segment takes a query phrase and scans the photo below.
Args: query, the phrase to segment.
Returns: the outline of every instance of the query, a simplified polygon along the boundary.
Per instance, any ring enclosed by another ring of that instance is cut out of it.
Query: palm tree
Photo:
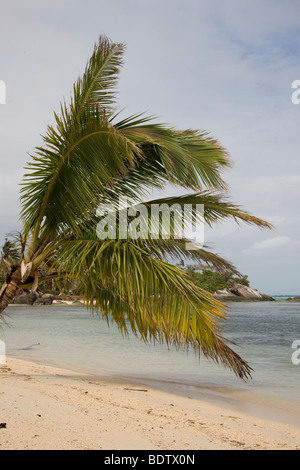
[[[62,102],[59,116],[55,113],[55,126],[48,126],[43,146],[37,148],[28,165],[21,189],[21,219],[23,224],[21,257],[12,267],[0,292],[0,315],[13,299],[20,288],[36,290],[43,281],[56,278],[74,279],[81,288],[87,306],[116,323],[125,335],[131,330],[145,341],[154,340],[201,351],[206,357],[231,369],[241,378],[250,377],[251,368],[227,343],[221,333],[223,323],[228,314],[227,309],[210,294],[194,284],[186,271],[165,260],[169,256],[200,262],[219,270],[237,272],[232,264],[204,248],[188,251],[184,240],[177,240],[174,236],[143,239],[118,238],[100,240],[96,233],[97,219],[96,208],[103,202],[116,206],[120,196],[127,198],[129,204],[133,205],[143,200],[148,207],[152,204],[204,204],[204,218],[208,225],[231,218],[262,227],[271,227],[268,223],[245,212],[227,199],[227,186],[220,174],[231,165],[228,155],[218,142],[202,131],[189,130],[181,131],[156,123],[154,119],[140,114],[120,120],[115,112],[115,88],[124,52],[124,45],[112,42],[105,37],[100,37],[82,76],[74,85],[70,106]],[[152,190],[162,188],[168,183],[189,189],[193,192],[184,196],[148,201]],[[40,275],[39,267],[49,266],[49,274]]]

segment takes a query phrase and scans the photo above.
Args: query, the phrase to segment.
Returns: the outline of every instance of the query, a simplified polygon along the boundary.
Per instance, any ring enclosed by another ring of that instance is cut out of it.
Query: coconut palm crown
[[[191,129],[180,131],[163,124],[158,124],[154,118],[138,114],[121,120],[115,109],[115,89],[125,49],[124,44],[114,43],[102,35],[96,45],[83,74],[73,86],[73,94],[69,105],[62,103],[60,113],[55,115],[55,125],[48,127],[41,147],[36,148],[23,179],[21,190],[21,218],[23,225],[20,259],[14,264],[8,264],[9,272],[0,292],[0,315],[20,289],[36,291],[42,282],[54,278],[74,279],[83,294],[86,305],[108,319],[115,322],[124,334],[131,332],[140,336],[145,342],[153,340],[202,352],[204,356],[231,369],[235,374],[244,379],[251,376],[251,367],[229,346],[230,342],[222,336],[223,321],[228,317],[227,308],[210,294],[194,284],[186,272],[166,259],[170,257],[196,261],[220,271],[238,272],[233,265],[204,247],[189,251],[184,240],[171,235],[167,240],[164,236],[141,238],[120,237],[101,239],[97,236],[97,208],[104,203],[117,207],[120,196],[127,199],[129,205],[135,205],[142,201],[149,207],[154,203],[204,205],[204,221],[209,225],[230,219],[269,228],[271,224],[242,210],[228,199],[227,186],[222,177],[222,172],[230,166],[230,159],[225,149],[205,132]],[[168,183],[192,190],[184,196],[149,200],[153,189],[161,189]],[[40,274],[40,266],[49,268],[49,274]]]

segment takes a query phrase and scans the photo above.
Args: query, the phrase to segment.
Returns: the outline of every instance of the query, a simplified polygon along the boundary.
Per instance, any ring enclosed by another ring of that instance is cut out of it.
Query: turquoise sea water
[[[7,309],[6,325],[0,330],[0,339],[5,342],[7,356],[67,368],[96,376],[101,374],[141,381],[175,393],[222,401],[223,397],[233,403],[257,403],[287,410],[300,419],[300,365],[294,365],[292,361],[292,343],[296,340],[300,340],[300,303],[276,302],[230,303],[230,318],[224,327],[224,336],[240,345],[236,350],[254,369],[252,380],[245,383],[236,377],[232,372],[195,355],[192,351],[188,353],[161,345],[146,345],[132,334],[129,338],[123,338],[114,323],[108,326],[106,320],[93,315],[83,306],[63,306],[23,307],[11,306]]]

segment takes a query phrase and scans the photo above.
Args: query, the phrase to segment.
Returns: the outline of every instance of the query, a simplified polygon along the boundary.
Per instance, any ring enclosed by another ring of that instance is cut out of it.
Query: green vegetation
[[[73,86],[73,94],[69,105],[62,103],[59,114],[55,113],[55,125],[47,127],[42,146],[37,148],[28,165],[22,182],[21,197],[21,219],[23,224],[20,257],[17,265],[6,260],[7,273],[6,280],[0,291],[0,315],[14,298],[19,289],[36,291],[42,284],[60,280],[74,283],[84,296],[87,306],[117,324],[121,332],[138,334],[145,342],[153,340],[199,350],[208,358],[229,368],[241,378],[248,378],[252,369],[228,344],[221,331],[222,324],[226,318],[226,307],[205,290],[197,285],[186,271],[165,261],[169,256],[206,264],[208,268],[239,274],[232,264],[204,248],[191,251],[186,250],[186,240],[177,240],[172,232],[170,239],[154,238],[98,239],[96,231],[98,221],[97,208],[101,203],[110,204],[118,210],[119,196],[127,197],[128,205],[136,208],[138,203],[150,197],[153,189],[162,189],[168,183],[193,191],[184,196],[148,201],[148,206],[153,203],[204,205],[204,222],[211,226],[220,221],[233,220],[270,228],[269,223],[246,212],[229,200],[222,172],[231,166],[228,154],[217,141],[203,131],[187,129],[183,131],[155,122],[153,118],[140,114],[121,119],[115,108],[115,88],[123,58],[124,46],[101,37],[82,75]]]
[[[6,272],[6,267],[4,263],[0,261],[0,281],[1,285],[5,283],[7,273]]]
[[[5,282],[7,274],[7,268],[11,265],[17,263],[20,257],[20,251],[17,246],[16,241],[14,238],[12,240],[8,240],[8,238],[5,238],[5,240],[4,244],[1,249],[0,256],[0,283],[2,284]]]
[[[22,238],[20,233],[13,233],[8,235],[11,239],[6,238],[0,252],[0,282],[2,285],[5,281],[11,266],[18,265],[20,259],[22,248]],[[54,275],[53,279],[45,280],[42,285],[43,293],[49,293],[55,295],[82,295],[78,288],[77,284],[71,279],[58,279],[53,270],[52,274]],[[51,274],[51,271],[45,262],[39,269],[40,274],[46,277]],[[22,288],[20,288],[20,292],[22,292]]]
[[[15,263],[19,260],[20,256],[20,251],[17,247],[15,241],[8,240],[8,238],[5,238],[5,242],[1,250],[1,260],[6,259],[7,261],[11,263]]]
[[[227,288],[234,282],[247,286],[249,286],[249,281],[247,276],[237,277],[233,276],[231,272],[226,272],[222,273],[206,269],[204,269],[199,273],[194,267],[190,266],[186,269],[195,284],[205,290],[211,293]]]

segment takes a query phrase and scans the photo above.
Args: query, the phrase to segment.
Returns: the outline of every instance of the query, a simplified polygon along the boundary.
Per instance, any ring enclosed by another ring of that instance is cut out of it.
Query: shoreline
[[[161,450],[184,449],[188,450],[209,449],[300,449],[300,426],[255,416],[233,406],[232,399],[223,403],[216,399],[209,400],[202,389],[197,397],[190,390],[185,395],[178,388],[178,384],[159,384],[152,380],[136,379],[117,376],[93,375],[8,357],[6,364],[0,365],[0,421],[7,424],[5,428],[0,429],[0,450],[9,449],[68,449]]]
[[[213,383],[207,382],[197,384],[185,381],[181,381],[175,378],[168,379],[157,376],[143,376],[140,374],[125,374],[119,371],[103,370],[96,370],[85,367],[77,367],[68,363],[58,363],[56,360],[48,361],[44,358],[39,360],[31,358],[27,356],[23,357],[11,355],[6,356],[13,360],[19,360],[25,363],[53,368],[64,371],[68,374],[75,374],[81,377],[88,377],[92,380],[103,380],[114,381],[134,384],[140,387],[150,387],[159,391],[191,399],[195,399],[220,406],[228,409],[234,412],[240,411],[250,416],[297,426],[300,434],[300,402],[269,394],[265,391],[258,392],[243,388],[243,384],[234,386],[230,385],[218,385]]]
[[[266,299],[264,300],[251,298],[245,298],[236,296],[235,298],[229,296],[226,298],[225,296],[221,298],[215,297],[218,301],[219,300],[225,304],[247,303],[274,302],[281,302],[296,303],[300,302],[300,296],[278,296],[274,295],[272,300]],[[50,303],[32,305],[28,304],[20,303],[12,303],[7,306],[7,308],[12,307],[35,307],[52,306],[56,307],[61,306],[73,306],[71,307],[80,306],[86,306],[86,305],[83,299],[58,299],[56,298]]]

